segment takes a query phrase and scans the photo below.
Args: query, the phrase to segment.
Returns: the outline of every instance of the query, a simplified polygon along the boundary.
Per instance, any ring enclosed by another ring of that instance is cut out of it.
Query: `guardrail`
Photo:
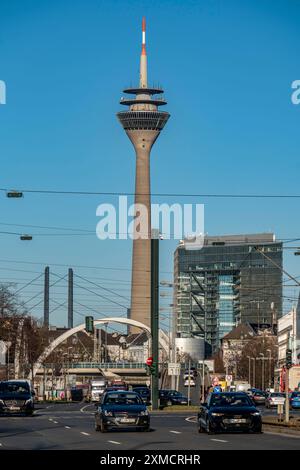
[[[88,368],[105,369],[142,369],[146,368],[145,363],[134,363],[130,362],[126,363],[119,363],[113,362],[109,363],[89,362],[82,362],[80,363],[76,363],[64,364],[63,368],[76,369],[83,368],[90,369]]]
[[[80,362],[78,363],[67,363],[62,365],[63,368],[74,369],[84,368],[107,369],[146,369],[146,364],[142,362],[111,362],[107,363],[99,362]],[[202,366],[197,363],[190,363],[191,367],[194,367],[201,370]],[[181,363],[181,370],[188,369],[188,364]],[[54,364],[45,364],[46,368],[51,368]],[[158,365],[167,367],[169,363],[161,363]]]

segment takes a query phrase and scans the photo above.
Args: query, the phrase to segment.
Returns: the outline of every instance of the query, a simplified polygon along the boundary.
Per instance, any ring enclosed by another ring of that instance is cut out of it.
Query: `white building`
[[[293,364],[300,364],[300,306],[298,301],[297,308],[293,307],[290,312],[278,319],[278,357],[279,367],[285,366],[286,356],[286,349],[292,349],[292,358]]]

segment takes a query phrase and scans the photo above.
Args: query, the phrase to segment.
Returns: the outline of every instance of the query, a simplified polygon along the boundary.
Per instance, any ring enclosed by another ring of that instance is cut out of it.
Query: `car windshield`
[[[0,385],[0,395],[19,394],[27,394],[30,392],[28,384],[23,382],[1,382]]]
[[[252,405],[247,395],[243,395],[227,394],[217,393],[219,394],[214,395],[211,397],[210,406],[227,407],[233,407],[250,406]]]
[[[292,394],[292,398],[299,397],[300,397],[300,392],[293,392]]]
[[[272,398],[275,397],[284,397],[285,396],[284,393],[271,393],[270,397]]]
[[[142,404],[142,402],[140,398],[137,394],[123,393],[109,393],[105,398],[104,404],[121,405],[137,405]]]

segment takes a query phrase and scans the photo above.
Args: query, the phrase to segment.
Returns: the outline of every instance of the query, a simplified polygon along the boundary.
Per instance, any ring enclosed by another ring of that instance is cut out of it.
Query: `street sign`
[[[228,384],[231,384],[233,378],[232,375],[226,375],[226,379],[225,379]]]
[[[150,357],[146,360],[146,365],[151,366],[152,366],[153,362],[153,357],[152,356]]]
[[[180,374],[180,363],[168,363],[168,375],[171,376],[179,376]]]

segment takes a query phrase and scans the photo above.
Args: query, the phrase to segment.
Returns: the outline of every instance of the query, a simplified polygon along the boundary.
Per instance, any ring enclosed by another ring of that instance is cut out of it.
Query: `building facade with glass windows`
[[[273,233],[219,236],[205,236],[204,245],[201,249],[192,250],[182,241],[174,252],[174,306],[173,329],[176,337],[181,338],[195,337],[204,338],[209,350],[215,351],[219,347],[221,338],[240,323],[277,324],[277,320],[282,314],[282,242],[277,242]]]

